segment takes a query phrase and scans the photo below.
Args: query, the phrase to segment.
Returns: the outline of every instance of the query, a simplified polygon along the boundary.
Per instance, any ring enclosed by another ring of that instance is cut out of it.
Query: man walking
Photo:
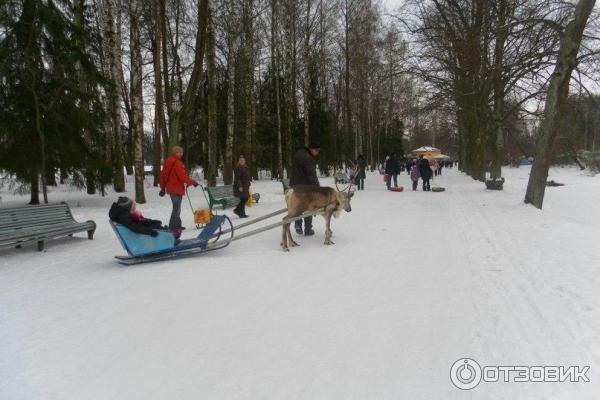
[[[320,186],[320,184],[316,172],[316,159],[320,152],[320,147],[316,142],[311,142],[308,147],[305,147],[296,151],[292,163],[292,169],[289,183],[292,188],[296,185],[305,185]],[[302,228],[302,220],[295,220],[295,229],[297,234],[304,234],[306,236],[314,235],[314,231],[312,228],[312,216],[304,218],[304,232]]]

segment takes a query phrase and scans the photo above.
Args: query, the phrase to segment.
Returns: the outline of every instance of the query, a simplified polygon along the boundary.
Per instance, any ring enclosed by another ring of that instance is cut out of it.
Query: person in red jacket
[[[181,217],[180,219],[182,197],[185,193],[185,185],[197,187],[198,183],[189,177],[186,173],[184,165],[181,159],[183,155],[183,149],[179,146],[174,146],[169,157],[164,160],[160,176],[160,184],[161,190],[159,194],[162,197],[166,193],[170,195],[173,207],[169,223],[169,229],[177,239],[181,235],[182,227]]]

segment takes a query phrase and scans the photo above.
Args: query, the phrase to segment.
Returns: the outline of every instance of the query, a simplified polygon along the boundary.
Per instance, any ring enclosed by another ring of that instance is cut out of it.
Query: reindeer
[[[332,233],[330,226],[330,222],[332,215],[337,218],[343,208],[347,213],[351,211],[350,201],[354,193],[351,189],[352,185],[351,183],[347,189],[340,190],[336,183],[336,189],[329,187],[319,187],[307,185],[296,185],[288,190],[286,194],[287,214],[283,219],[293,218],[299,216],[305,212],[310,211],[324,210],[320,213],[326,219],[325,245],[330,245],[335,243],[331,240]],[[290,230],[290,222],[283,224],[281,245],[284,251],[289,251],[288,245],[294,247],[299,245],[293,239]]]

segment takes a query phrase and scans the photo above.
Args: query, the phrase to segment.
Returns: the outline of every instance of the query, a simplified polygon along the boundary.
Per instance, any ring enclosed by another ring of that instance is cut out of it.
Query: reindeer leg
[[[327,210],[325,218],[326,220],[326,225],[325,240],[324,245],[330,245],[335,243],[331,240],[332,232],[330,228],[330,224],[331,218],[333,211],[331,210]]]
[[[280,244],[284,251],[289,251],[288,245],[287,242],[287,233],[289,226],[289,224],[283,224],[282,227],[282,237],[281,242]],[[286,217],[284,219],[288,217],[286,215]]]
[[[296,242],[296,240],[295,242],[291,233],[291,224],[287,224],[287,232],[288,242],[290,247],[296,247],[300,245]]]

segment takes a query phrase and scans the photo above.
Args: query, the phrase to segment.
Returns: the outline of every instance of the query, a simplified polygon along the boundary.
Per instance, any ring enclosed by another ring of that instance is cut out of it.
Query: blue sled
[[[111,221],[110,223],[121,244],[128,254],[128,256],[115,256],[121,264],[129,265],[147,262],[157,261],[215,250],[225,247],[230,244],[230,240],[225,240],[221,243],[217,243],[223,231],[223,225],[226,221],[229,225],[230,238],[233,237],[233,225],[230,219],[224,215],[214,215],[211,220],[203,229],[196,238],[183,240],[176,243],[174,236],[170,232],[164,231],[158,231],[157,237],[134,233],[124,226]]]

